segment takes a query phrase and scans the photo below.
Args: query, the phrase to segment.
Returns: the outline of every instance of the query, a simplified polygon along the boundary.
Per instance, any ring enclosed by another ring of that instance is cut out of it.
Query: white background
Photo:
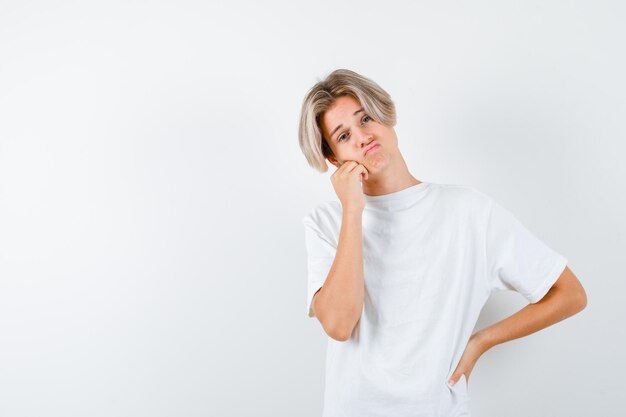
[[[620,1],[333,2],[210,2],[176,1],[103,1],[99,2],[0,1],[0,413],[1,417],[42,416],[321,416],[326,338],[318,320],[306,317],[306,257],[301,217],[317,203],[336,198],[328,176],[309,168],[296,142],[300,106],[308,88],[335,68],[349,68],[375,80],[392,95],[397,107],[399,144],[412,174],[421,181],[472,185],[496,199],[553,249],[564,255],[587,291],[589,305],[581,313],[534,334],[494,347],[479,359],[469,379],[470,408],[474,416],[570,416],[615,415],[623,408],[626,279],[623,266],[626,232],[625,168],[626,62],[624,51],[626,8]],[[490,298],[476,326],[479,330],[514,313],[527,303],[517,292],[500,292]]]

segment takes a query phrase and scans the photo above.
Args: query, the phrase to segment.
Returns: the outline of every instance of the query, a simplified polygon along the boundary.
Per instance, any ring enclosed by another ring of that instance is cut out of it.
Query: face
[[[343,96],[336,99],[332,106],[324,113],[321,124],[323,135],[336,157],[328,157],[329,162],[338,167],[345,161],[352,160],[364,165],[370,174],[374,175],[388,165],[390,160],[397,151],[397,137],[394,129],[384,125],[372,119],[365,111],[358,101],[350,96]],[[376,145],[372,149],[368,150],[372,145]]]

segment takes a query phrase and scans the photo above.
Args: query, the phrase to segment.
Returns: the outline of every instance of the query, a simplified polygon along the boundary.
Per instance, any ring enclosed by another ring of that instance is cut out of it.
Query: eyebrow
[[[337,131],[344,125],[341,124],[335,128],[330,135],[331,139]],[[353,115],[354,116],[358,114],[360,112],[364,111],[363,107],[361,107],[361,108],[354,112]]]

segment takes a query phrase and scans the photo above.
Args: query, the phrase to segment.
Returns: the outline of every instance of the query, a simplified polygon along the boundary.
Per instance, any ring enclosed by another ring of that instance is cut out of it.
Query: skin
[[[365,203],[362,195],[383,195],[398,191],[421,182],[410,174],[398,147],[398,138],[393,127],[384,125],[374,120],[362,111],[354,115],[362,107],[357,100],[349,96],[338,97],[322,117],[321,126],[324,138],[332,150],[335,156],[328,157],[328,161],[338,168],[331,179],[344,208],[362,210]],[[563,272],[548,292],[539,302],[528,305],[509,317],[477,332],[471,336],[457,367],[450,378],[449,385],[454,385],[464,373],[468,382],[473,368],[482,354],[496,345],[529,335],[565,319],[583,310],[587,304],[586,292],[574,273],[566,266]],[[365,149],[374,141],[380,144],[379,148],[364,155]],[[338,131],[333,132],[338,125],[343,125]],[[362,184],[355,182],[359,176]],[[348,164],[342,165],[348,161],[353,161]]]
[[[454,385],[460,378],[461,374],[465,374],[467,382],[474,366],[482,354],[494,346],[508,341],[523,337],[543,329],[582,311],[587,306],[587,298],[585,290],[570,268],[566,266],[557,280],[543,298],[535,304],[529,304],[514,314],[503,320],[479,331],[471,336],[457,367],[450,380],[450,384]]]
[[[338,98],[322,117],[321,124],[323,135],[333,152],[335,156],[329,157],[328,161],[338,168],[346,161],[354,161],[367,169],[367,176],[363,176],[362,183],[362,193],[373,196],[388,194],[422,183],[410,173],[398,147],[398,138],[393,127],[384,125],[372,119],[363,112],[353,114],[362,107],[357,100],[349,96],[343,96]],[[381,146],[365,155],[365,148],[374,141]],[[331,136],[332,131],[339,125],[343,126]]]

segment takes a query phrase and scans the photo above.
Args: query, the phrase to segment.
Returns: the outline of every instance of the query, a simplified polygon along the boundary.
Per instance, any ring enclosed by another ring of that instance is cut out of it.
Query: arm
[[[579,281],[567,265],[559,278],[544,297],[536,303],[528,305],[513,315],[478,332],[474,335],[479,341],[483,353],[496,345],[531,334],[567,318],[583,310],[587,304],[586,292]]]
[[[362,211],[358,210],[343,211],[341,227],[336,255],[327,277],[322,287],[315,295],[313,299],[313,308],[315,315],[321,323],[326,333],[335,340],[344,341],[348,339],[360,317],[363,308],[364,296],[364,280],[362,250]]]

